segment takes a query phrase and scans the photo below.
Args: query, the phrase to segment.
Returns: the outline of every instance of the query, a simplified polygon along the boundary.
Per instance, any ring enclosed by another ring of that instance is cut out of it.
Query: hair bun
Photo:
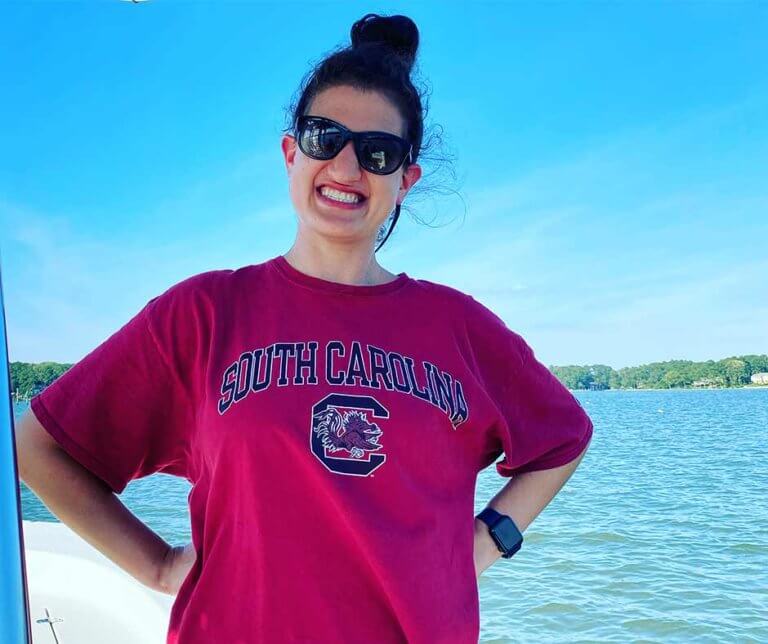
[[[369,13],[359,20],[355,22],[351,29],[351,37],[352,47],[355,48],[365,43],[381,43],[396,52],[406,63],[409,69],[413,66],[419,42],[419,35],[417,27],[413,20],[403,15],[383,16],[373,13]]]

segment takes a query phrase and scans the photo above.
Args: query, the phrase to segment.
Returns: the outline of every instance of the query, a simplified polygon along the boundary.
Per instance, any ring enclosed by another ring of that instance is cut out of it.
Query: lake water
[[[523,548],[510,560],[500,559],[480,577],[481,643],[551,642],[768,642],[768,389],[733,389],[727,390],[625,391],[576,392],[596,427],[590,449],[570,481],[525,532]],[[186,481],[163,474],[132,482],[121,497],[128,507],[167,541],[179,544],[190,540]],[[507,482],[490,467],[478,476],[476,512]],[[22,485],[22,507],[25,520],[56,520],[27,488]],[[27,407],[25,403],[16,407],[17,415]]]

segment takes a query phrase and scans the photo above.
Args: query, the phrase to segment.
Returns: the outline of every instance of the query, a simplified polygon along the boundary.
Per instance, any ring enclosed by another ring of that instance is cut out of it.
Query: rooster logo
[[[323,446],[331,453],[346,449],[355,458],[362,458],[366,452],[378,451],[382,446],[378,443],[383,431],[374,423],[368,423],[366,412],[356,411],[348,411],[341,413],[335,407],[330,407],[313,415],[313,430],[319,436]]]

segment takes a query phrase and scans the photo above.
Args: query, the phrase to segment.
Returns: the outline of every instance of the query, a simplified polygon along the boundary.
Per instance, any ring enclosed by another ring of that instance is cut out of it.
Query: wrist
[[[498,548],[491,535],[488,527],[482,520],[474,518],[475,552],[476,565],[480,573],[501,557],[502,553]]]
[[[168,593],[170,574],[170,572],[174,558],[174,547],[166,543],[166,548],[162,557],[157,565],[154,577],[153,589],[159,592]]]

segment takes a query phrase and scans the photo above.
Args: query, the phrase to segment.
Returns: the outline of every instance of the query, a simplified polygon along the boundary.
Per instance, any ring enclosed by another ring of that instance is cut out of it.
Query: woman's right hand
[[[189,543],[185,546],[176,546],[169,548],[162,563],[158,578],[158,590],[163,593],[175,596],[194,564],[196,559],[196,552],[193,544]]]

